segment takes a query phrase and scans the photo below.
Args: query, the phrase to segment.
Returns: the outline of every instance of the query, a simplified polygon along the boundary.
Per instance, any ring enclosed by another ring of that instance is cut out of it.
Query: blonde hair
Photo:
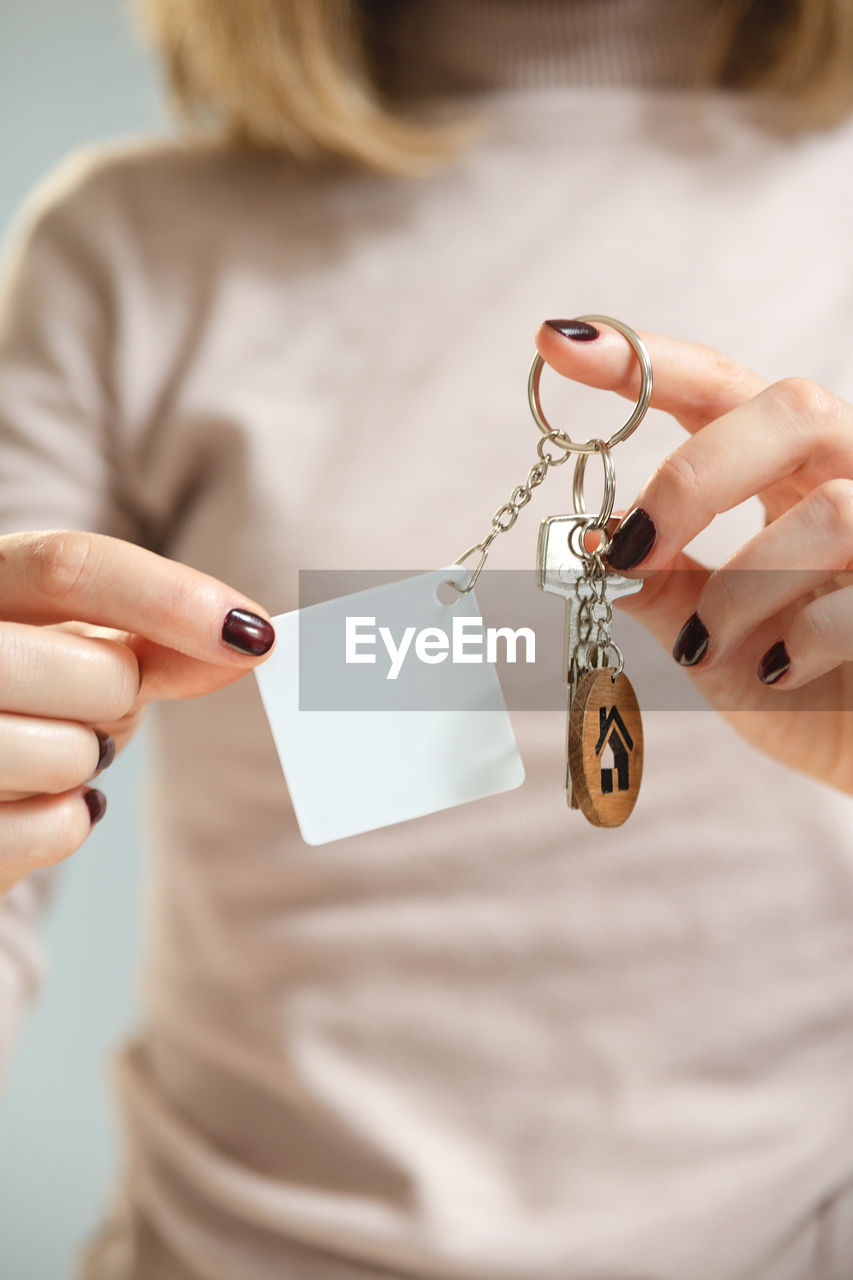
[[[235,142],[254,147],[289,151],[301,159],[332,157],[387,174],[418,174],[434,169],[472,134],[470,124],[432,126],[406,114],[403,104],[384,97],[370,45],[367,18],[381,0],[137,0],[149,35],[165,61],[173,94],[185,118],[213,121]],[[853,106],[853,0],[722,0],[697,70],[697,83],[756,89],[786,102],[789,122],[804,127],[832,122]]]

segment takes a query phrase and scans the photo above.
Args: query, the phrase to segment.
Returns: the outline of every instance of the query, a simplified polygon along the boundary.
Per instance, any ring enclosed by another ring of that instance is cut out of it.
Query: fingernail
[[[654,547],[657,536],[656,526],[646,511],[641,508],[635,508],[622,520],[612,536],[605,558],[609,565],[618,571],[635,567],[645,559]]]
[[[268,652],[274,643],[275,633],[271,624],[264,618],[242,609],[232,609],[226,617],[222,629],[222,638],[225,643],[239,652],[253,656],[259,656]]]
[[[105,813],[107,805],[106,796],[100,790],[91,788],[87,790],[82,794],[89,811],[91,824],[93,826],[99,822],[103,817]]]
[[[759,679],[766,685],[774,684],[783,678],[790,669],[790,659],[784,641],[780,640],[775,643],[764,655],[759,662],[757,672]]]
[[[99,754],[97,766],[93,777],[98,775],[111,765],[115,758],[116,752],[116,745],[113,737],[99,730],[95,730],[99,745]]]
[[[560,335],[574,340],[587,341],[594,340],[600,336],[600,331],[593,326],[583,321],[571,319],[553,319],[545,321],[545,324],[557,331]]]
[[[672,650],[673,656],[680,665],[690,667],[696,665],[704,655],[707,649],[709,641],[709,633],[695,612],[687,621],[679,632]]]

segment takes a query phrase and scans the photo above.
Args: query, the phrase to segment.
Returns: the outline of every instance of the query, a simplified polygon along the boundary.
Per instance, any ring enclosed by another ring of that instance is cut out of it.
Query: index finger
[[[645,331],[638,331],[649,352],[654,375],[651,405],[670,413],[691,433],[751,399],[768,385],[768,380],[714,348]],[[580,327],[577,321],[553,320],[542,324],[536,334],[536,346],[545,361],[561,375],[590,386],[613,391],[635,401],[640,393],[641,379],[637,358],[624,336],[610,326],[598,325],[599,335],[593,340],[578,340],[564,335]]]
[[[265,654],[273,646],[274,632],[263,609],[250,599],[215,578],[130,543],[102,535],[78,531],[22,532],[0,537],[0,615],[7,620],[43,624],[75,620],[135,633],[161,645],[207,663],[238,662]]]

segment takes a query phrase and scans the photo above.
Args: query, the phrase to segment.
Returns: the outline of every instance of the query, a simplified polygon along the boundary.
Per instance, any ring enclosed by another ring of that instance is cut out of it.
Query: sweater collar
[[[721,0],[402,0],[382,39],[391,87],[407,95],[433,92],[472,93],[501,89],[535,89],[569,85],[685,87],[694,80],[698,55]]]

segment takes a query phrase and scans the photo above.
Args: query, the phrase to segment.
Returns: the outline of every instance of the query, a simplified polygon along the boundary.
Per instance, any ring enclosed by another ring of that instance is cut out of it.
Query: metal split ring
[[[612,653],[616,659],[616,666],[611,677],[613,683],[624,670],[624,657],[619,646],[612,640],[596,641],[588,648],[587,659],[589,669],[601,669],[607,666],[608,653]]]
[[[608,449],[626,439],[635,429],[645,414],[651,399],[653,383],[652,363],[647,348],[637,333],[623,322],[605,315],[586,315],[576,318],[584,322],[605,324],[620,331],[631,345],[640,363],[642,380],[640,395],[629,418],[606,442]],[[572,441],[568,435],[551,427],[542,409],[540,397],[540,381],[544,361],[537,351],[530,368],[528,382],[528,398],[532,414],[541,432],[552,437],[560,448],[583,455],[588,455],[595,451],[600,442],[594,439],[581,443]]]
[[[596,517],[591,514],[587,514],[569,527],[568,544],[570,551],[579,559],[588,561],[594,557],[595,552],[587,549],[584,540],[587,531],[591,528]]]
[[[604,530],[613,512],[616,490],[614,465],[609,444],[601,440],[591,441],[594,451],[601,455],[604,473],[604,490],[600,510],[587,527]],[[576,514],[587,515],[584,497],[584,479],[589,453],[582,453],[577,456],[573,480],[573,503]]]

